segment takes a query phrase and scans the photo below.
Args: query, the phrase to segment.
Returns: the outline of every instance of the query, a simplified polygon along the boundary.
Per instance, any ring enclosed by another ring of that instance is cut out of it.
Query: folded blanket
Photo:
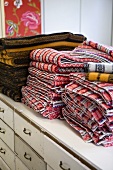
[[[60,74],[64,73],[62,74],[68,74],[74,72],[85,72],[85,70],[86,69],[82,68],[84,64],[83,63],[81,64],[77,64],[76,62],[76,66],[78,67],[66,67],[62,68],[54,64],[43,63],[35,61],[31,61],[29,65],[31,66],[29,67],[34,67],[40,70],[45,71],[51,73],[60,73],[58,74],[62,73]]]
[[[11,66],[18,67],[24,67],[29,66],[30,59],[28,58],[30,57],[20,57],[22,58],[18,57],[16,57],[14,58],[7,59],[1,58],[0,57],[0,62]]]
[[[85,39],[86,41],[86,37],[81,34],[74,34],[70,32],[60,32],[58,33],[47,34],[43,34],[32,36],[27,37],[11,38],[1,38],[0,41],[0,49],[9,49],[20,48],[18,49],[28,47],[39,45],[40,45],[48,43],[51,43],[59,41],[75,42],[82,43]]]
[[[99,145],[101,144],[105,146],[113,145],[113,108],[111,105],[107,105],[103,99],[102,94],[100,96],[99,93],[94,92],[94,90],[87,87],[85,87],[83,82],[79,83],[75,82],[72,82],[65,86],[65,91],[61,94],[62,99],[66,106],[63,108],[62,112],[64,117],[68,123],[70,123],[71,126],[76,127],[75,129],[79,130],[80,129],[79,133],[80,133],[84,140],[89,141],[87,142],[92,141],[96,144]],[[108,113],[110,108],[111,113],[110,115],[108,114],[107,113],[108,110]]]
[[[69,52],[61,51],[63,52],[59,51],[49,48],[43,48],[45,49],[41,49],[33,50],[30,54],[30,59],[36,62],[36,61],[42,63],[46,63],[56,65],[59,67],[63,68],[70,67],[82,67],[83,69],[84,65],[84,64],[82,63],[91,61],[95,62],[99,62],[99,60],[91,57],[86,58],[86,56],[81,56],[80,54],[76,54],[72,55]]]
[[[57,86],[64,85],[69,83],[69,75],[67,74],[59,74],[49,73],[44,71],[38,70],[38,69],[33,67],[29,67],[28,70],[30,75],[34,77],[36,77],[40,80],[47,83],[48,84],[52,85],[53,86]]]
[[[39,113],[44,117],[46,117],[50,119],[61,118],[62,118],[62,114],[61,110],[64,104],[62,101],[50,101],[42,95],[42,96],[36,94],[29,91],[29,89],[27,89],[27,85],[26,87],[22,87],[22,97],[21,101],[28,106],[34,110]]]
[[[101,63],[87,62],[88,63],[84,63],[85,71],[88,72],[94,72],[107,73],[113,73],[113,63]]]
[[[22,97],[21,90],[16,89],[16,90],[12,88],[11,88],[8,86],[9,87],[3,86],[2,85],[1,92],[2,93],[14,100],[14,101],[19,102],[20,102]]]
[[[107,105],[111,106],[112,105],[113,107],[113,84],[111,83],[105,83],[101,82],[89,81],[85,79],[85,74],[83,73],[71,73],[70,76],[70,81],[76,82],[84,87],[89,89],[90,90],[91,90],[96,93],[100,95],[103,99]],[[110,113],[106,113],[109,114],[111,113],[112,115],[112,111],[109,110],[111,109],[107,106],[108,109],[106,109],[108,110],[106,111]],[[103,106],[104,108],[104,105]]]
[[[45,91],[49,93],[51,91],[52,91],[59,95],[60,94],[61,96],[61,92],[62,92],[64,88],[63,89],[64,85],[60,86],[60,87],[52,85],[48,83],[42,81],[37,78],[30,75],[28,75],[26,84],[29,86],[32,86],[36,88],[37,90],[37,88],[43,91]]]
[[[78,54],[85,55],[86,57],[86,58],[90,56],[91,57],[97,59],[101,62],[107,62],[109,63],[113,61],[113,47],[103,45],[90,41],[84,41],[83,45],[79,45],[81,46],[75,48],[72,52],[73,56],[74,54]]]
[[[106,82],[113,83],[113,74],[102,73],[94,72],[89,72],[91,73],[86,73],[86,79],[90,81],[95,81]]]

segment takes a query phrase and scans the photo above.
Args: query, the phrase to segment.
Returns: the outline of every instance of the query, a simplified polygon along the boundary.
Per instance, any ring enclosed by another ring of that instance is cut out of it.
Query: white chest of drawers
[[[63,120],[49,120],[44,118],[40,115],[21,103],[15,102],[9,98],[2,94],[0,94],[1,103],[0,108],[1,106],[0,119],[0,158],[1,156],[0,163],[0,168],[3,170],[52,170],[107,170],[113,170],[112,157],[113,147],[106,148],[102,147],[98,147],[92,144],[85,143],[67,123]],[[3,110],[6,110],[4,112],[11,115],[5,116]],[[6,137],[2,132],[6,131]],[[10,139],[12,144],[9,144]],[[10,110],[8,113],[6,111]]]

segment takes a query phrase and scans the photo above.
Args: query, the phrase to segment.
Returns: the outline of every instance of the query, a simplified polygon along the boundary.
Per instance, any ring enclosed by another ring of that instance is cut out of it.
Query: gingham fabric
[[[65,92],[63,92],[61,96],[63,101],[66,105],[62,110],[63,115],[67,122],[79,132],[84,140],[90,142],[94,142],[96,145],[111,146],[113,145],[113,106],[111,105],[110,104],[112,96],[109,91],[111,87],[109,83],[98,84],[92,83],[91,85],[89,80],[85,81],[85,74],[78,73],[70,74],[70,78],[72,82],[65,86]],[[107,98],[109,99],[107,102]]]
[[[113,73],[113,63],[100,63],[90,62],[86,62],[88,63],[84,63],[85,72],[93,72],[106,73]]]

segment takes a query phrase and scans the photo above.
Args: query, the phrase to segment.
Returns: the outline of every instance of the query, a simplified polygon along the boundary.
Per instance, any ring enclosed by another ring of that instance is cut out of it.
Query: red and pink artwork
[[[6,0],[4,1],[5,19],[5,31],[6,37],[14,37],[31,36],[41,34],[41,4],[40,0]]]

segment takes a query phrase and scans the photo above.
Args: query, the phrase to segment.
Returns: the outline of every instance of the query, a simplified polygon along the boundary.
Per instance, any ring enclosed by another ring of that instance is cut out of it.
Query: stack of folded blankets
[[[22,87],[22,102],[34,110],[39,113],[44,117],[46,117],[50,119],[61,118],[62,118],[62,108],[64,104],[61,99],[61,94],[63,90],[65,85],[69,83],[69,73],[71,72],[75,72],[80,71],[78,72],[82,72],[85,70],[81,67],[82,68],[74,67],[78,64],[73,62],[75,61],[74,57],[69,55],[69,51],[58,51],[54,49],[50,48],[45,48],[41,49],[33,50],[30,54],[30,60],[31,58],[30,66],[28,69],[29,74],[27,80],[27,85]]]
[[[30,54],[30,66],[28,69],[29,74],[28,77],[27,81],[27,85],[22,87],[22,102],[26,104],[28,106],[41,114],[45,117],[47,117],[50,119],[61,117],[62,117],[62,108],[64,105],[64,103],[61,99],[61,95],[64,89],[64,86],[69,83],[69,75],[70,73],[83,72],[85,71],[84,66],[84,62],[100,62],[101,60],[100,58],[96,58],[96,59],[89,55],[90,56],[83,55],[74,52],[73,50],[69,51],[60,51],[50,48],[42,48],[44,49],[39,49],[33,50]],[[56,95],[56,98],[52,97]]]
[[[29,56],[31,51],[38,48],[50,47],[62,50],[64,49],[69,50],[69,49],[73,49],[80,44],[87,38],[80,34],[75,34],[68,32],[61,32],[63,33],[43,34],[29,37],[9,38],[1,38],[0,41],[0,85],[0,91],[11,98],[15,101],[21,101],[22,94],[21,93],[21,87],[26,84],[27,77],[28,73],[28,69],[30,61],[30,60]]]
[[[71,73],[70,76],[70,80],[71,82],[65,86],[65,89],[61,96],[62,97],[62,101],[66,104],[64,108],[63,106],[62,113],[66,121],[78,132],[79,132],[82,137],[84,141],[96,143],[94,144],[98,145],[109,146],[113,146],[113,78],[112,80],[113,74],[112,76],[113,70],[113,48],[98,44],[91,41],[87,41],[83,43],[83,46],[78,47],[74,49],[74,53],[84,55],[86,55],[86,57],[91,56],[95,58],[100,58],[100,62],[84,62],[84,68],[86,72],[87,73]]]

